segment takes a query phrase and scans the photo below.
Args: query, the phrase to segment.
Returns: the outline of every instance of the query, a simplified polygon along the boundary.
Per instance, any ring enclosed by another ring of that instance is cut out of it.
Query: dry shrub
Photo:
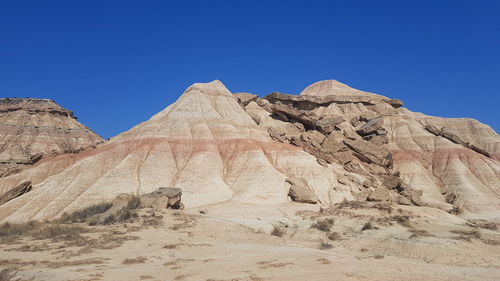
[[[59,218],[59,222],[67,224],[68,223],[80,223],[84,222],[89,218],[97,214],[100,214],[106,212],[109,208],[113,207],[111,203],[101,203],[83,209],[78,211],[76,211],[70,214],[64,213],[60,219]]]
[[[346,208],[355,209],[359,209],[364,208],[367,206],[367,202],[365,201],[349,201],[345,200],[342,202],[335,206],[342,209]]]
[[[123,209],[119,210],[116,214],[112,214],[107,216],[102,220],[100,222],[96,222],[94,221],[90,223],[94,224],[98,223],[102,225],[107,225],[115,223],[131,222],[136,218],[138,217],[137,213],[134,211],[140,207],[141,203],[140,197],[136,196],[135,196],[131,198],[131,199]]]
[[[5,242],[10,241],[19,237],[20,236],[29,234],[29,233],[39,225],[40,224],[34,221],[29,221],[31,222],[17,224],[5,223],[0,225],[0,239]]]
[[[334,248],[333,247],[333,245],[325,241],[321,240],[320,241],[319,249],[323,250],[328,249]]]
[[[15,277],[16,273],[14,269],[9,268],[5,268],[0,271],[0,281],[11,281]]]
[[[147,259],[148,258],[144,257],[140,256],[142,257],[133,258],[129,258],[125,259],[122,263],[126,265],[134,264],[145,263],[145,262]]]
[[[35,239],[50,239],[55,242],[64,241],[68,241],[81,240],[83,237],[79,234],[87,231],[84,228],[80,227],[69,226],[57,224],[53,225],[49,225],[32,231],[31,236]]]
[[[413,234],[409,237],[411,238],[422,237],[434,237],[434,235],[430,233],[426,230],[416,229],[412,228],[408,230]]]
[[[378,210],[386,212],[390,214],[392,213],[393,209],[390,203],[377,203],[372,206],[372,208],[378,209]]]
[[[284,235],[285,231],[283,226],[281,225],[275,225],[277,224],[273,225],[273,229],[270,234],[274,236],[281,237]]]
[[[363,231],[373,229],[373,226],[371,222],[366,222],[361,229]]]
[[[406,227],[410,227],[410,217],[405,215],[404,216],[398,215],[396,216],[394,216],[393,219],[401,225]]]
[[[480,239],[481,237],[481,235],[479,231],[477,230],[451,230],[450,232],[454,234],[457,234],[458,236],[453,237],[454,239],[463,240],[469,242],[471,242],[471,239]]]
[[[327,218],[327,219],[320,220],[310,226],[312,227],[310,228],[314,228],[324,232],[329,232],[335,221],[331,218]]]
[[[327,236],[329,240],[335,241],[340,239],[341,237],[341,235],[337,232],[332,232],[327,235]]]

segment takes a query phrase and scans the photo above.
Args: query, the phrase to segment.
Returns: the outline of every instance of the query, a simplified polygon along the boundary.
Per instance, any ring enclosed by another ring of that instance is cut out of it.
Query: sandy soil
[[[274,206],[256,206],[233,203],[205,207],[207,214],[200,214],[198,209],[182,211],[155,211],[148,209],[139,210],[140,218],[130,223],[121,223],[105,226],[88,226],[84,224],[72,224],[67,227],[84,227],[79,232],[80,238],[67,237],[46,239],[23,236],[2,243],[0,247],[0,268],[11,268],[17,274],[12,280],[123,280],[382,280],[500,280],[500,233],[493,229],[479,228],[456,217],[436,209],[377,204],[359,206],[352,204],[319,212],[315,206],[297,204]],[[274,228],[284,231],[282,237],[270,235]]]

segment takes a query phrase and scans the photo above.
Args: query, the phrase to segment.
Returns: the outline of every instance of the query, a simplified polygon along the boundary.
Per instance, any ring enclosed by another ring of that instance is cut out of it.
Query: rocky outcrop
[[[29,192],[32,188],[32,184],[31,181],[26,181],[15,187],[11,189],[7,192],[0,196],[0,205],[1,205],[22,195]]]
[[[454,143],[462,145],[476,152],[488,157],[491,157],[491,154],[477,146],[477,145],[472,144],[463,140],[447,128],[443,127],[440,129],[435,126],[431,125],[426,125],[425,128],[427,131],[437,136],[439,136],[449,140],[450,141]]]
[[[69,213],[100,202],[113,200],[120,193],[148,194],[158,189],[158,185],[182,189],[182,202],[188,208],[230,201],[244,202],[250,204],[283,204],[288,202],[289,184],[285,183],[286,178],[299,177],[306,179],[310,188],[318,195],[318,201],[326,205],[335,200],[340,200],[331,186],[338,185],[337,172],[334,168],[321,166],[315,158],[297,146],[274,141],[266,130],[256,124],[256,120],[262,123],[268,122],[257,115],[250,116],[220,81],[208,83],[198,83],[189,87],[175,103],[148,120],[96,147],[71,156],[62,155],[41,161],[37,166],[7,177],[0,181],[0,190],[6,190],[23,179],[30,178],[34,182],[32,191],[0,206],[0,220],[11,221],[39,220],[57,218],[63,212]],[[269,112],[257,105],[267,116],[277,122],[282,122],[269,116]],[[58,171],[49,177],[44,176],[53,172],[56,167]],[[257,103],[251,101],[247,107]],[[286,122],[296,128],[292,122]],[[43,201],[51,204],[39,204]]]
[[[153,192],[145,194],[140,196],[141,200],[141,206],[153,208],[158,209],[164,209],[168,208],[175,209],[183,209],[184,207],[183,203],[181,202],[182,192],[181,188],[164,187],[160,187],[159,189]]]
[[[381,118],[376,118],[369,121],[358,129],[359,130],[356,130],[357,133],[362,136],[366,136],[371,134],[375,134],[380,135],[384,134],[382,126],[383,126],[383,119]]]
[[[75,153],[104,141],[87,127],[78,122],[72,112],[57,105],[53,100],[45,99],[19,98],[0,98],[0,137],[3,143],[0,147],[0,178],[19,172],[44,158],[64,153]]]
[[[275,93],[263,99],[249,94],[232,95],[218,80],[210,83],[195,84],[188,88],[177,102],[151,118],[104,144],[77,154],[65,154],[41,160],[32,167],[13,175],[0,179],[0,192],[4,194],[27,179],[33,180],[32,190],[0,206],[0,221],[25,221],[29,219],[49,219],[101,200],[109,201],[121,193],[148,194],[155,191],[158,186],[170,186],[182,189],[182,201],[186,208],[231,201],[243,202],[247,204],[288,204],[291,198],[298,201],[330,206],[345,200],[365,200],[388,201],[399,204],[434,207],[449,211],[456,209],[465,210],[459,214],[465,218],[496,218],[500,209],[500,163],[500,138],[491,128],[474,120],[431,117],[402,108],[402,103],[382,96],[354,89],[336,81],[322,81],[309,86],[298,96]],[[153,204],[169,206],[169,201],[163,199]],[[440,129],[424,129],[429,125]]]
[[[244,106],[248,105],[249,103],[257,100],[259,96],[248,93],[244,93],[242,92],[240,93],[235,93],[234,96],[241,105]]]
[[[370,142],[362,140],[356,140],[344,139],[344,144],[350,148],[356,153],[355,155],[361,160],[368,163],[372,163],[380,166],[387,167],[392,167],[392,156],[390,152],[382,147],[379,147],[370,143]]]
[[[311,190],[308,185],[306,180],[302,178],[294,177],[295,178],[290,178],[285,181],[291,185],[289,191],[288,196],[290,196],[291,200],[296,202],[303,203],[315,204],[318,203],[318,200],[314,193]]]
[[[395,108],[399,108],[403,106],[404,104],[401,100],[397,99],[391,99],[387,100],[384,100],[393,107]]]

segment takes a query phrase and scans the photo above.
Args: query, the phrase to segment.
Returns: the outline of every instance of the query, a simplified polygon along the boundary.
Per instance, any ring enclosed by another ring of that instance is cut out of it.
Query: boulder
[[[343,137],[339,137],[338,135],[334,134],[330,134],[323,140],[322,145],[324,151],[327,152],[334,153],[346,147],[342,142]]]
[[[379,130],[382,129],[383,123],[384,123],[382,118],[375,118],[377,119],[373,119],[368,122],[356,131],[359,135],[363,136],[375,133]]]
[[[396,189],[403,183],[401,177],[400,179],[399,174],[394,174],[396,175],[391,175],[386,178],[383,182],[383,185],[389,189]]]
[[[314,204],[318,203],[318,200],[316,196],[309,188],[306,180],[302,178],[298,177],[294,177],[292,178],[288,178],[286,181],[291,185],[289,190],[289,194],[288,194],[292,200],[293,201],[301,203],[305,203]]]
[[[379,201],[386,202],[393,201],[393,197],[391,192],[387,189],[383,188],[378,188],[376,189],[368,195],[367,200],[370,201]]]
[[[311,130],[309,131],[304,132],[300,135],[300,139],[305,142],[317,148],[321,148],[321,144],[325,138],[325,136],[319,132],[315,130]]]
[[[339,116],[331,118],[326,118],[315,121],[315,125],[317,129],[323,133],[327,134],[335,130],[335,127],[339,124],[345,121],[345,120],[342,116]]]
[[[385,101],[392,106],[394,108],[399,108],[403,106],[404,104],[401,100],[397,99],[390,99]]]
[[[270,107],[273,113],[278,115],[282,115],[281,114],[285,116],[289,119],[294,119],[298,121],[303,124],[306,128],[313,129],[316,127],[314,119],[305,112],[282,104],[271,104]],[[289,120],[284,120],[287,121]]]
[[[356,153],[355,155],[361,160],[368,163],[372,163],[380,166],[387,167],[392,167],[392,154],[383,147],[377,146],[366,141],[362,140],[356,140],[346,139],[342,141],[346,145]]]
[[[92,216],[89,220],[91,224],[106,224],[106,221],[111,217],[117,217],[122,214],[125,209],[130,206],[133,209],[139,207],[140,202],[137,197],[132,194],[128,193],[122,193],[118,194],[112,202],[112,205],[106,212]],[[135,206],[131,206],[132,204]]]
[[[423,192],[422,190],[417,190],[412,188],[408,185],[404,183],[401,183],[399,188],[400,192],[400,196],[401,195],[405,197],[411,201],[411,203],[417,206],[426,206],[426,203],[421,199]]]
[[[405,205],[411,205],[411,201],[407,198],[401,195],[399,195],[397,200],[398,204]]]
[[[32,183],[31,181],[27,181],[22,183],[0,196],[0,205],[1,205],[24,194],[32,190]]]
[[[182,191],[180,188],[166,187],[161,187],[155,191],[141,196],[141,206],[159,209],[171,208],[172,209],[183,209],[183,205],[181,201]]]

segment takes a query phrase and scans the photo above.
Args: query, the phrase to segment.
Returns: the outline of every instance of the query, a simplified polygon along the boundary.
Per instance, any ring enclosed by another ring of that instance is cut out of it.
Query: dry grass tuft
[[[62,216],[58,221],[61,223],[80,223],[84,222],[89,218],[97,214],[100,214],[105,212],[112,207],[112,203],[100,203],[69,214],[65,213]]]
[[[329,240],[335,241],[340,239],[341,237],[341,235],[337,232],[332,232],[327,235],[327,236]]]
[[[10,281],[14,278],[17,273],[14,269],[9,268],[5,268],[0,271],[0,281]],[[17,280],[19,280],[18,278]]]
[[[413,234],[409,237],[411,238],[424,237],[434,237],[434,235],[430,233],[426,230],[417,229],[413,228],[410,228],[409,231]]]
[[[284,237],[283,236],[285,232],[284,227],[281,225],[279,225],[275,224],[274,226],[273,224],[273,229],[270,234],[274,236],[280,237]]]
[[[458,240],[463,240],[469,242],[471,242],[472,239],[481,239],[481,235],[479,231],[477,230],[451,230],[450,232],[454,234],[456,234],[459,236],[451,237]]]
[[[87,231],[84,228],[80,227],[69,226],[57,224],[53,225],[49,225],[32,231],[31,236],[35,239],[50,239],[54,242],[64,241],[68,241],[81,240],[83,237],[79,234]]]
[[[319,249],[324,250],[333,248],[333,245],[325,241],[321,240],[320,241]]]
[[[138,264],[145,263],[145,261],[148,259],[145,257],[140,256],[142,257],[133,258],[129,258],[125,259],[122,263],[126,265],[134,264]]]
[[[374,228],[371,222],[367,222],[362,226],[361,231],[369,230]]]
[[[335,222],[333,218],[329,218],[321,220],[320,220],[315,223],[311,225],[311,228],[314,228],[324,232],[328,232],[332,229],[331,228]]]
[[[39,226],[39,223],[34,221],[29,221],[31,222],[17,224],[5,223],[0,225],[0,241],[5,242],[9,242],[13,240],[14,240],[20,236],[26,235]]]

